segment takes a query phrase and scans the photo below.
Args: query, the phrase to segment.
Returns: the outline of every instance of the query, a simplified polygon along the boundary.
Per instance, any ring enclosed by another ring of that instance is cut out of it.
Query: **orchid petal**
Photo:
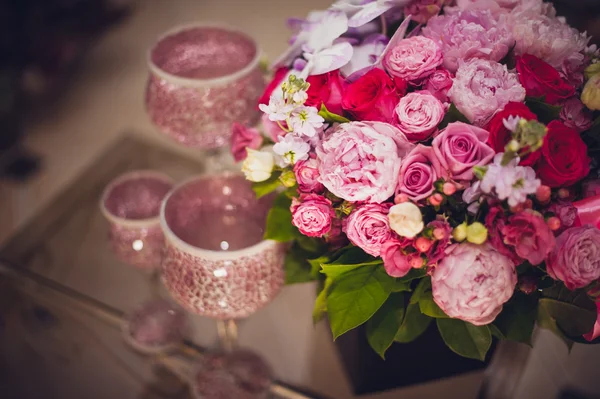
[[[326,13],[320,21],[313,26],[309,33],[305,44],[303,47],[304,50],[310,52],[317,52],[330,46],[334,40],[338,38],[348,30],[348,18],[344,12],[338,11],[331,11]]]
[[[320,75],[340,68],[345,65],[351,60],[353,53],[353,48],[348,42],[341,42],[319,52],[312,54],[308,53],[304,53],[304,57],[308,60],[307,68],[304,68],[309,70],[309,75]]]
[[[411,15],[407,15],[406,17],[399,27],[390,40],[388,44],[381,54],[376,64],[377,65],[381,64],[386,53],[391,49],[396,46],[399,41],[403,39],[405,35],[411,20]]]
[[[369,22],[383,14],[392,8],[393,8],[394,4],[386,3],[373,2],[362,6],[360,10],[352,15],[348,22],[348,26],[354,28],[359,27]]]

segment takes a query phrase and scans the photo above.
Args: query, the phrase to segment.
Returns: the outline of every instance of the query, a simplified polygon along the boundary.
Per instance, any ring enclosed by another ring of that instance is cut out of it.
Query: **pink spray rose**
[[[433,95],[425,91],[410,93],[401,98],[394,111],[394,120],[393,124],[403,132],[409,141],[413,142],[424,141],[428,139],[437,131],[437,127],[444,117],[445,112],[444,105]]]
[[[318,180],[319,174],[318,167],[318,163],[316,159],[310,159],[297,162],[294,166],[294,171],[299,191],[305,193],[321,193],[324,191],[324,187]]]
[[[263,143],[263,139],[258,130],[253,128],[247,127],[236,122],[232,125],[231,144],[231,151],[235,161],[239,162],[243,160],[247,157],[247,153],[246,148],[259,149]]]
[[[479,58],[494,61],[500,61],[508,52],[515,42],[503,16],[497,19],[487,10],[468,10],[454,12],[448,15],[439,15],[430,19],[427,26],[423,28],[423,35],[430,38],[438,43],[442,50],[444,59],[443,64],[449,71],[456,72],[459,66],[459,61]]]
[[[590,225],[570,228],[558,236],[555,249],[550,254],[546,262],[547,270],[548,274],[556,280],[561,280],[569,290],[573,290],[584,287],[590,283],[600,278],[600,230]]]
[[[403,79],[413,84],[417,84],[424,78],[433,73],[442,62],[442,52],[440,47],[435,41],[423,36],[413,36],[401,40],[384,55],[383,64],[384,68],[391,76]]]
[[[514,266],[510,259],[495,250],[487,244],[481,245],[464,243],[455,244],[449,248],[446,255],[434,270],[432,277],[432,286],[433,298],[436,303],[448,316],[466,321],[476,325],[484,325],[492,322],[501,311],[504,303],[508,301],[512,295],[517,282],[517,278]]]
[[[571,97],[570,99],[566,100],[560,112],[560,118],[566,126],[573,128],[580,132],[583,132],[591,127],[593,117],[591,111],[585,107],[578,97]]]
[[[344,220],[343,230],[351,242],[362,249],[367,253],[376,257],[380,256],[382,245],[392,238],[392,232],[390,228],[387,215],[391,206],[390,202],[383,204],[365,204],[358,207]]]
[[[451,1],[447,0],[413,0],[409,5],[405,6],[404,11],[404,15],[411,15],[411,20],[421,24],[425,24],[432,17],[438,15],[444,5],[451,3]]]
[[[403,250],[405,248],[411,243],[412,240],[392,238],[381,245],[380,255],[384,263],[384,267],[389,276],[396,277],[404,277],[411,269],[410,259],[415,255],[405,254]]]
[[[418,201],[426,198],[431,195],[434,189],[433,184],[435,181],[444,176],[440,162],[434,152],[433,148],[419,144],[408,155],[403,161],[401,166],[396,194],[406,194],[408,198],[414,201]]]
[[[447,125],[433,141],[432,146],[436,156],[439,160],[443,171],[456,181],[470,181],[474,178],[473,171],[473,166],[483,166],[490,163],[495,154],[492,148],[486,144],[488,139],[489,133],[483,129],[460,122],[455,122]]]
[[[444,258],[446,250],[450,242],[452,229],[448,222],[444,220],[435,220],[427,224],[427,228],[432,229],[434,240],[432,245],[426,253],[427,261],[427,266],[432,266],[438,263],[442,259]]]
[[[452,86],[448,93],[450,99],[461,113],[472,123],[478,126],[484,126],[493,116],[496,112],[503,109],[510,101],[521,102],[525,99],[526,91],[520,83],[516,74],[508,71],[506,66],[493,61],[475,59],[464,63],[461,62]]]
[[[292,216],[292,224],[297,227],[302,234],[311,237],[321,237],[331,231],[332,221],[335,216],[331,201],[321,195],[315,194],[303,194],[298,201],[295,197],[291,206]]]
[[[453,81],[453,76],[448,70],[443,68],[439,68],[430,75],[425,82],[424,89],[428,91],[433,95],[439,100],[444,103],[448,103],[448,90],[452,87]]]
[[[513,248],[515,252],[519,257],[528,261],[533,265],[537,265],[543,262],[556,245],[556,240],[552,232],[541,215],[531,210],[525,210],[509,217],[508,222],[502,229],[502,235],[505,244]]]
[[[394,193],[401,162],[414,146],[406,138],[398,129],[386,123],[378,122],[351,122],[342,124],[327,132],[326,136],[316,149],[319,166],[319,181],[331,192],[336,196],[352,202],[361,201],[380,203],[391,197]]]

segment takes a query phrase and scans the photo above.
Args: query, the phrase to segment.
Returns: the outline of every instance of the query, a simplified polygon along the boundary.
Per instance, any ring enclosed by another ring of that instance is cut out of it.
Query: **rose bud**
[[[568,189],[564,188],[562,188],[558,190],[558,194],[559,198],[564,199],[568,198],[570,194]]]
[[[445,230],[442,228],[435,228],[432,233],[434,238],[437,240],[442,240],[447,237],[446,236]]]
[[[545,203],[549,201],[551,196],[551,190],[549,186],[545,185],[540,185],[537,190],[536,193],[536,199],[541,203]]]
[[[557,231],[561,226],[561,222],[559,218],[554,216],[549,218],[548,217],[547,223],[548,227],[553,231]]]
[[[460,242],[464,241],[467,237],[467,226],[466,222],[463,222],[463,223],[457,226],[453,229],[452,235],[454,240],[458,242]]]
[[[483,244],[487,239],[488,232],[486,228],[483,224],[479,222],[475,222],[467,227],[467,241],[468,241],[474,244]]]
[[[422,253],[426,252],[431,248],[432,244],[431,240],[428,239],[424,237],[418,237],[415,242],[414,246],[418,251]]]
[[[419,256],[414,256],[416,257],[411,258],[410,263],[409,261],[411,267],[415,269],[419,269],[419,268],[423,267],[424,263],[423,259]]]
[[[429,201],[431,205],[436,206],[440,206],[443,201],[444,198],[443,197],[440,193],[435,193],[429,197]]]
[[[443,185],[442,190],[445,195],[449,196],[453,195],[456,191],[456,186],[451,182],[445,182]]]
[[[403,203],[409,201],[409,198],[407,194],[401,193],[399,194],[397,194],[394,199],[394,203],[397,204]]]

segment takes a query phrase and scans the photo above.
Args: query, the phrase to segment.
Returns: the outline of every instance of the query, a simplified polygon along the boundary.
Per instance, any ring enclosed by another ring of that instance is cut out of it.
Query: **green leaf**
[[[402,279],[397,278],[394,285],[393,292],[407,292],[411,291],[411,286],[410,282],[401,280]]]
[[[282,173],[279,171],[274,171],[269,179],[261,182],[256,182],[252,184],[252,188],[258,199],[274,191],[281,186],[281,181],[280,183],[279,177]]]
[[[314,276],[311,275],[311,266],[306,259],[306,251],[296,245],[294,245],[286,254],[284,263],[285,277],[285,284],[290,284],[307,282],[315,280]]]
[[[453,351],[458,354],[465,357],[476,359],[483,361],[491,345],[492,340],[490,329],[486,326],[476,326],[458,319],[446,318],[448,319],[437,319],[436,321],[439,332],[447,346]]]
[[[321,265],[331,263],[338,259],[342,254],[354,247],[354,246],[350,245],[339,249],[325,254],[314,259],[308,259],[308,261],[312,267],[312,272],[315,277],[318,276],[321,269]]]
[[[320,110],[318,114],[325,119],[325,122],[333,123],[334,122],[341,123],[345,123],[350,122],[350,120],[340,115],[335,114],[331,112],[326,108],[325,104],[322,104]]]
[[[307,254],[306,259],[313,257],[317,254],[321,254],[326,250],[327,244],[321,239],[314,237],[310,237],[302,235],[296,238],[297,244],[304,250],[305,250]]]
[[[383,264],[383,262],[380,258],[376,258],[366,253],[361,249],[357,247],[351,247],[345,251],[336,259],[329,263],[321,263],[321,273],[325,274],[329,277],[336,278],[345,273],[364,266],[375,266]]]
[[[390,295],[384,305],[367,321],[366,328],[367,339],[372,348],[385,360],[385,353],[394,341],[395,336],[399,329],[404,317],[405,308],[404,307],[404,294],[400,293],[395,293]]]
[[[409,304],[406,310],[406,313],[402,324],[398,330],[394,339],[398,342],[403,343],[411,342],[426,331],[433,319],[421,313],[418,304]]]
[[[504,335],[500,330],[500,329],[493,324],[488,324],[488,326],[490,329],[491,334],[495,337],[499,339],[507,339]]]
[[[408,274],[398,279],[400,280],[408,282],[425,277],[427,274],[427,272],[426,268],[414,269],[414,268],[410,270]]]
[[[267,217],[266,228],[264,238],[282,242],[290,241],[301,235],[298,230],[292,223],[292,215],[290,209],[291,203],[291,199],[286,196],[285,193],[281,193],[275,199]]]
[[[453,103],[451,103],[449,108],[439,126],[440,130],[444,128],[450,123],[456,122],[460,122],[469,123],[468,119],[459,111]]]
[[[537,115],[540,122],[547,124],[551,121],[559,118],[559,116],[562,106],[558,106],[547,104],[543,98],[539,98],[527,97],[525,103],[530,110]]]
[[[418,284],[415,289],[410,299],[410,304],[417,304],[427,291],[431,291],[431,279],[429,278],[423,278]]]
[[[327,306],[332,333],[335,339],[350,330],[366,322],[383,304],[390,294],[394,286],[394,279],[387,275],[383,266],[359,268],[339,276],[331,288],[331,292],[327,299]]]
[[[590,299],[585,290],[581,289],[573,291],[568,290],[563,284],[558,284],[541,292],[543,297],[539,299],[538,314],[546,314],[555,321],[558,327],[569,337],[578,337],[588,332],[592,329],[597,317],[597,312],[595,303]]]
[[[503,339],[524,343],[531,346],[531,338],[535,323],[537,311],[537,299],[533,296],[527,295],[517,292],[511,300],[505,304],[502,311],[493,322],[494,327],[496,327],[502,335]]]
[[[419,300],[419,306],[422,313],[428,316],[435,318],[449,318],[434,301],[432,295],[432,291],[425,291]]]
[[[324,315],[327,311],[327,300],[333,280],[329,278],[326,278],[323,284],[323,286],[316,299],[312,313],[313,323],[316,324],[322,319]]]

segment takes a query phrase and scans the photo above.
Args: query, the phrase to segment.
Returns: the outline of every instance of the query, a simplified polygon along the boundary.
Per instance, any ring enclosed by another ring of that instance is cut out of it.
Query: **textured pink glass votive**
[[[129,172],[118,177],[109,184],[104,191],[101,200],[100,207],[103,214],[109,222],[109,242],[114,253],[123,262],[142,269],[152,269],[160,266],[164,249],[164,236],[161,229],[159,216],[161,202],[174,185],[173,179],[159,172],[141,170]]]
[[[215,176],[205,176],[191,179],[175,188],[164,201],[161,210],[161,223],[166,239],[166,252],[163,264],[163,280],[174,299],[191,312],[219,319],[234,319],[247,317],[269,302],[279,293],[284,281],[283,264],[285,246],[274,241],[262,239],[267,214],[273,197],[256,198],[250,183],[241,175],[225,174]]]
[[[146,94],[146,107],[152,121],[161,131],[180,143],[191,147],[204,148],[215,148],[228,144],[233,122],[252,124],[258,120],[259,114],[257,106],[258,99],[266,85],[259,64],[260,52],[254,40],[247,35],[233,29],[214,26],[191,26],[176,29],[162,36],[150,50],[149,61],[150,74]]]

